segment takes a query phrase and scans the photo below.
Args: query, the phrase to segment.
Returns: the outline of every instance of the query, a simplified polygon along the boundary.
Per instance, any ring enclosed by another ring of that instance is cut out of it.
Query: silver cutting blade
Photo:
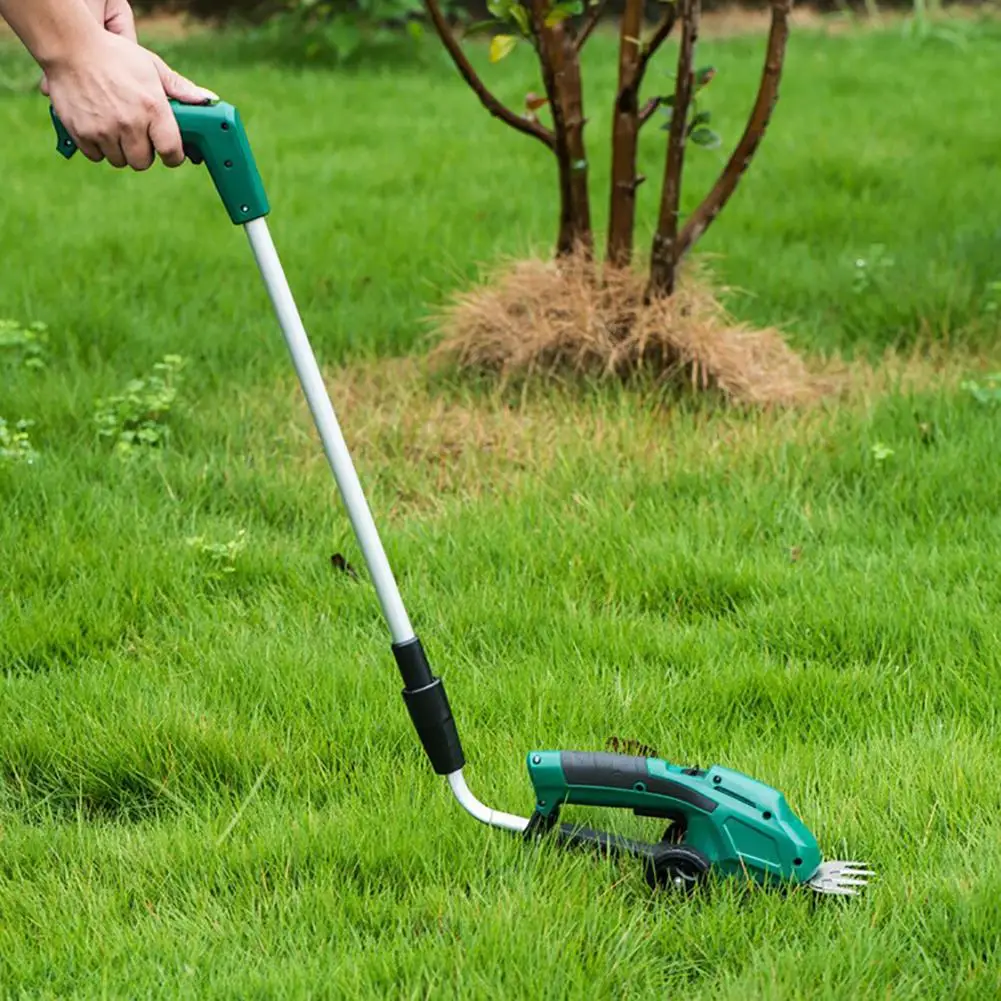
[[[875,876],[875,872],[869,868],[867,864],[848,861],[833,860],[822,863],[811,878],[807,881],[807,885],[816,892],[847,896],[857,896],[860,888],[867,885],[869,877]]]

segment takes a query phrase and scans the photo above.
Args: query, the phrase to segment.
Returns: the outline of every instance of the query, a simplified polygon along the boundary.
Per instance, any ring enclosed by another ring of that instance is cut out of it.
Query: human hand
[[[158,57],[127,37],[132,11],[127,11],[129,18],[118,21],[124,32],[100,31],[81,39],[68,57],[45,66],[45,88],[57,114],[83,154],[96,163],[106,158],[113,166],[147,170],[158,154],[166,166],[178,167],[185,159],[179,130],[167,97],[194,104],[206,104],[217,96],[176,74]],[[119,0],[110,0],[106,8],[128,7]]]
[[[109,33],[138,44],[137,33],[133,11],[127,0],[84,0],[85,4],[98,22]],[[169,67],[162,58],[147,50],[142,50],[152,61],[159,77],[165,97],[191,104],[203,104],[219,98],[214,93],[198,86]],[[175,164],[176,154],[162,150],[156,145],[156,150],[161,153],[161,159],[169,166],[175,166],[184,161],[182,156]],[[51,90],[47,72],[42,77],[40,88],[43,94],[51,97]],[[164,126],[162,130],[169,146],[175,145],[174,130]],[[113,156],[108,156],[109,161],[117,166],[124,166]],[[88,154],[84,144],[80,149],[94,160],[94,148]],[[129,160],[128,165],[138,169],[146,169]],[[145,155],[138,161],[145,164]],[[103,147],[97,143],[98,152]],[[170,132],[170,139],[165,135]]]
[[[95,16],[109,32],[123,36],[133,41],[138,41],[134,17],[130,4],[127,0],[84,0]]]
[[[85,5],[104,29],[114,34],[120,35],[134,42],[138,42],[134,17],[130,4],[125,0],[83,0]],[[50,95],[47,74],[43,73],[39,85],[40,92],[46,96]]]

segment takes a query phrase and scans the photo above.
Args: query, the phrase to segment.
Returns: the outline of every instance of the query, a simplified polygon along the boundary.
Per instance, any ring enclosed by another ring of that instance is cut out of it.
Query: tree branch
[[[479,99],[484,108],[493,116],[500,119],[516,130],[539,140],[550,149],[555,149],[555,138],[553,133],[539,122],[523,118],[505,106],[484,84],[467,58],[444,16],[437,0],[424,0],[424,4],[437,32],[460,74]]]
[[[732,195],[762,140],[777,102],[786,46],[789,33],[788,21],[792,0],[772,0],[771,7],[772,15],[765,60],[758,92],[744,132],[734,151],[711,191],[687,221],[678,239],[675,250],[676,260],[680,260],[706,231]]]
[[[588,17],[574,43],[578,54],[599,23],[604,13],[607,6],[608,0],[597,0]]]
[[[649,62],[670,34],[676,22],[678,0],[673,0],[668,7],[650,38],[643,46],[637,66],[635,78],[632,85],[638,89],[641,83]]]
[[[679,212],[689,107],[693,90],[693,57],[699,35],[701,0],[679,0],[681,8],[682,33],[679,48],[675,92],[669,133],[659,216],[652,246],[650,278],[647,291],[647,299],[660,295],[670,295],[674,292],[677,252]]]
[[[647,123],[653,116],[662,103],[662,97],[654,97],[649,99],[639,113],[638,123],[640,127]]]

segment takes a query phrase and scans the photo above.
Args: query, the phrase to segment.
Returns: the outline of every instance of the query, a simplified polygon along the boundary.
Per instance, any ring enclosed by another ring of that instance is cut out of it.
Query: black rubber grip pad
[[[465,761],[456,726],[441,679],[435,679],[429,686],[415,691],[403,690],[402,695],[414,726],[423,747],[436,773],[446,775],[464,768]]]
[[[426,687],[435,681],[420,639],[415,636],[410,640],[401,644],[394,643],[392,649],[406,689],[413,691]]]
[[[393,652],[405,685],[402,695],[419,738],[436,772],[445,775],[461,769],[465,763],[462,747],[443,684],[440,679],[434,678],[420,640],[416,636],[402,644],[393,644]]]
[[[672,780],[650,775],[645,757],[619,755],[606,752],[579,752],[563,751],[561,755],[561,764],[567,783],[572,786],[599,786],[608,788],[631,789],[637,782],[642,782],[648,792],[665,796],[684,802],[703,812],[712,813],[718,805],[713,799]]]

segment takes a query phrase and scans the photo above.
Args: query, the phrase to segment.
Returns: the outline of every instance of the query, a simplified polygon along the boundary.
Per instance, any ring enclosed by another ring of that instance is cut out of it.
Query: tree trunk
[[[639,185],[636,168],[639,129],[638,82],[640,59],[640,38],[643,16],[643,0],[627,0],[621,21],[618,86],[614,110],[613,125],[610,206],[607,260],[616,268],[626,268],[631,262],[634,234],[636,203],[636,191]]]
[[[664,182],[657,227],[652,246],[650,275],[646,294],[648,298],[673,295],[675,288],[678,259],[677,244],[681,189],[689,106],[691,101],[693,82],[692,64],[699,31],[700,0],[680,0],[681,41],[679,50],[677,76],[665,167]]]
[[[567,147],[570,160],[571,214],[571,231],[569,235],[573,242],[574,249],[590,257],[593,250],[593,239],[590,209],[589,180],[589,169],[583,132],[586,122],[584,115],[583,92],[579,56],[573,38],[559,25],[558,39],[561,46],[562,64],[557,71],[557,81],[562,75],[562,87],[567,135]]]
[[[532,7],[533,32],[536,38],[544,86],[553,121],[554,149],[558,163],[560,198],[560,221],[556,252],[558,258],[581,250],[590,255],[593,243],[591,228],[588,186],[588,171],[583,133],[584,125],[582,88],[578,52],[575,44],[562,23],[546,26],[545,20],[548,9],[547,0],[533,0]]]

